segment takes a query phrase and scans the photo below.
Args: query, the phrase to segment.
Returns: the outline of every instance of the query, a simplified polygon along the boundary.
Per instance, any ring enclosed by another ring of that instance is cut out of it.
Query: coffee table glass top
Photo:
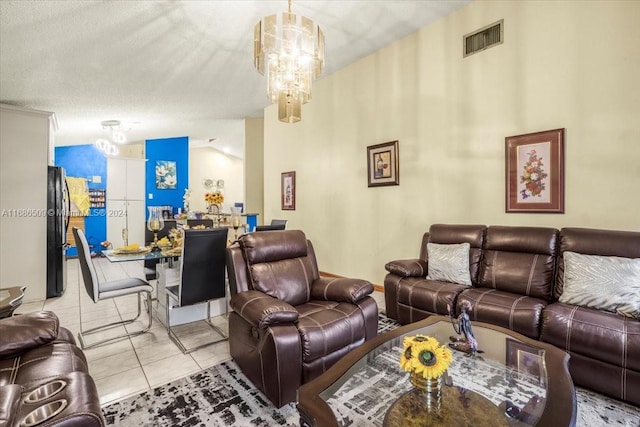
[[[482,327],[474,322],[473,330],[482,352],[472,357],[454,350],[453,361],[444,378],[441,413],[419,414],[427,409],[416,408],[412,400],[416,398],[408,373],[400,369],[399,362],[404,337],[419,334],[435,337],[442,344],[447,344],[452,336],[457,337],[451,324],[446,317],[428,319],[431,324],[415,328],[405,326],[402,334],[387,333],[396,336],[372,348],[365,343],[367,351],[348,368],[336,373],[354,360],[348,361],[301,388],[299,407],[303,420],[308,406],[329,406],[338,425],[388,426],[397,425],[451,425],[451,416],[458,420],[454,425],[536,425],[545,412],[549,397],[549,376],[547,365],[552,355],[556,371],[563,371],[563,367],[573,396],[567,396],[569,402],[575,401],[575,392],[566,368],[566,358],[564,353],[550,346],[527,339],[516,333],[506,333],[500,328]],[[326,405],[311,402],[310,395],[317,391],[317,395]],[[402,417],[407,407],[412,408],[414,415]]]

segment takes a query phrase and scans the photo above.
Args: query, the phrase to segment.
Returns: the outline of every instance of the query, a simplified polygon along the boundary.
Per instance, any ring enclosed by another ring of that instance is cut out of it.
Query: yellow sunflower
[[[403,351],[400,358],[400,366],[403,370],[407,371],[411,371],[413,369],[413,365],[415,358],[412,358],[412,347],[414,344],[425,343],[436,348],[439,344],[435,338],[427,336],[420,334],[416,334],[418,335],[404,337],[403,342]]]
[[[419,334],[403,338],[403,351],[400,357],[400,367],[404,370],[410,372],[415,372],[421,375],[425,378],[436,378],[446,371],[452,361],[452,352],[446,347],[441,346],[435,338]]]
[[[418,374],[420,374],[425,378],[436,378],[442,375],[448,368],[451,362],[452,358],[451,352],[448,348],[440,346],[435,347],[426,342],[412,345],[413,370]]]

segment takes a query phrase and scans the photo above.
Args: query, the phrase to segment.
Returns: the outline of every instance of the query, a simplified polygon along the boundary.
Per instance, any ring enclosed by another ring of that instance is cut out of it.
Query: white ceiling
[[[138,1],[134,0],[114,1],[39,1],[1,0],[0,5],[0,102],[35,109],[55,112],[59,125],[55,145],[87,144],[102,136],[101,121],[116,119],[125,125],[129,142],[188,135],[195,145],[207,145],[243,158],[244,117],[261,117],[267,104],[265,79],[253,67],[253,27],[263,16],[287,10],[287,1]],[[319,24],[325,33],[326,49],[325,76],[439,19],[466,4],[470,0],[321,1],[293,0],[292,12],[309,17]]]

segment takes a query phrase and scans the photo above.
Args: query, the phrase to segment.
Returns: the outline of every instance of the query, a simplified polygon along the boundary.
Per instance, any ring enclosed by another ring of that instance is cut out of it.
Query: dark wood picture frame
[[[399,169],[398,146],[398,140],[370,146],[367,147],[367,163],[368,187],[386,186],[393,185],[399,185]]]
[[[505,137],[506,183],[506,213],[564,213],[564,140],[565,128],[548,131]]]
[[[520,373],[534,377],[541,385],[544,381],[545,374],[544,350],[528,344],[510,338],[506,338],[506,365],[511,368],[516,370]]]
[[[296,198],[296,171],[290,171],[288,172],[283,172],[281,175],[281,210],[295,210]]]

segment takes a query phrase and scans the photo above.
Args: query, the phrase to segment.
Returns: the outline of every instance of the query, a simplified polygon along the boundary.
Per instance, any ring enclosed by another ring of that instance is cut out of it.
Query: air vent
[[[504,36],[503,31],[504,19],[471,33],[468,34],[463,37],[463,57],[465,57],[503,43]]]

